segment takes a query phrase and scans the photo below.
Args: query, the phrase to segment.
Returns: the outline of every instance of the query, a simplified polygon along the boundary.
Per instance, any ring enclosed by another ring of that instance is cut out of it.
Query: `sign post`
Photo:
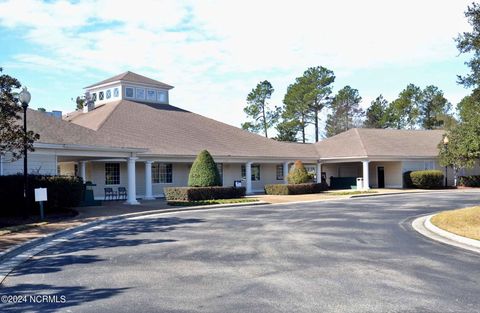
[[[47,197],[47,189],[45,188],[36,188],[35,191],[35,201],[38,202],[39,202],[40,208],[40,216],[41,220],[44,220],[44,213],[43,202],[48,200]]]

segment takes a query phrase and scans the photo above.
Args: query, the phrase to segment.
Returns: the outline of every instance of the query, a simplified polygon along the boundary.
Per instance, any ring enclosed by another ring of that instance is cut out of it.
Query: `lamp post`
[[[445,136],[443,140],[443,143],[446,154],[448,151],[448,146],[449,140],[447,136]],[[445,169],[445,187],[449,186],[448,185],[448,167],[446,164]]]
[[[32,97],[25,86],[19,95],[19,100],[23,109],[23,121],[24,141],[24,145],[23,158],[24,162],[23,166],[24,186],[24,204],[23,217],[27,219],[28,213],[28,178],[27,148],[27,111],[28,105]]]

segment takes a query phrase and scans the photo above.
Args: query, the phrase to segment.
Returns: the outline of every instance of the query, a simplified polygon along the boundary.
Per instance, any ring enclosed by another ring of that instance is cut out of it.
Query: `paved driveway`
[[[427,240],[412,230],[409,224],[411,217],[440,210],[479,204],[480,193],[451,192],[438,194],[377,197],[326,202],[237,208],[198,212],[188,212],[129,220],[87,233],[52,248],[24,264],[8,277],[0,291],[2,295],[36,295],[55,294],[61,302],[64,295],[66,303],[41,303],[1,304],[0,312],[16,312],[24,310],[47,312],[61,311],[74,312],[445,312],[478,312],[480,308],[480,255]]]

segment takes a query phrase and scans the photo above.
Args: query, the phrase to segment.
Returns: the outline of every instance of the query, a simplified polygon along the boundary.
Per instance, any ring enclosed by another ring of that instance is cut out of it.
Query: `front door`
[[[378,188],[385,188],[385,180],[384,167],[378,167],[377,170]]]

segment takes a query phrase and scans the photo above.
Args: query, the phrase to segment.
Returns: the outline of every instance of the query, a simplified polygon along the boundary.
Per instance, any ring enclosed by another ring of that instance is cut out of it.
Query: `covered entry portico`
[[[356,178],[363,178],[363,189],[367,190],[371,188],[402,188],[402,162],[394,160],[360,159],[338,159],[322,160],[321,167],[321,171],[327,182],[331,188],[348,189],[352,186],[356,186]]]

